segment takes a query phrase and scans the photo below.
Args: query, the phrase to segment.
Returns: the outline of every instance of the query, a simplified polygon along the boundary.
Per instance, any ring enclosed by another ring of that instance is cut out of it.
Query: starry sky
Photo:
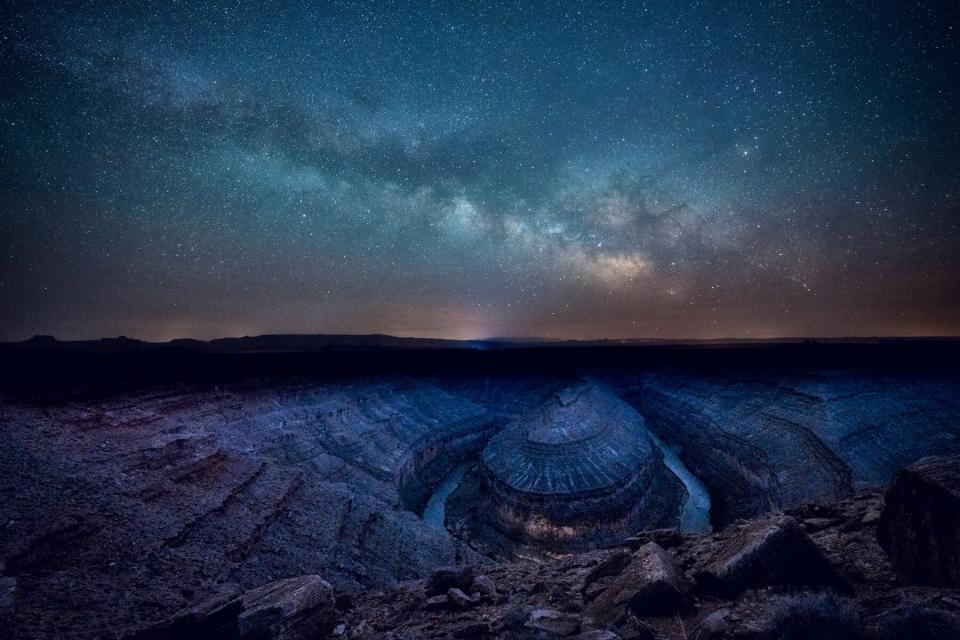
[[[0,340],[20,340],[41,332],[67,339],[122,335],[153,340],[273,333],[379,333],[433,337],[676,338],[960,334],[960,11],[956,2],[727,1],[424,3],[380,2],[13,2],[0,17]]]

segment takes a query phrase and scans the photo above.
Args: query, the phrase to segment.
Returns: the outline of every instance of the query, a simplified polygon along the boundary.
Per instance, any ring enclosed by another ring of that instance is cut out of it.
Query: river
[[[686,466],[679,457],[676,450],[653,433],[648,430],[648,434],[652,442],[659,448],[663,455],[665,464],[684,485],[688,493],[688,497],[681,514],[680,530],[685,533],[709,533],[712,529],[710,522],[710,512],[711,502],[709,493],[703,484]]]
[[[444,479],[428,500],[423,515],[423,520],[432,526],[440,528],[444,528],[445,516],[445,504],[448,497],[456,490],[468,467],[468,463],[461,463],[454,468]]]

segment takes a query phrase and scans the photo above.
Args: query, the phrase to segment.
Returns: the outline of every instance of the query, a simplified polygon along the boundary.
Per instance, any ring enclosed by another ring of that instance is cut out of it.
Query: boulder
[[[425,586],[425,590],[428,595],[445,594],[452,588],[457,588],[463,591],[469,590],[472,584],[474,577],[474,568],[471,566],[464,566],[460,567],[447,567],[436,570],[428,580]]]
[[[586,594],[591,585],[604,578],[619,575],[631,562],[633,558],[631,554],[623,550],[617,550],[608,557],[601,561],[591,568],[584,578],[582,591]]]
[[[525,624],[529,620],[531,608],[523,606],[513,606],[503,611],[501,617],[494,627],[494,631],[502,636],[515,635]]]
[[[574,614],[564,613],[556,610],[543,607],[536,607],[530,612],[529,617],[525,625],[526,627],[558,636],[568,636],[577,632],[580,622],[578,617]]]
[[[448,590],[447,597],[454,606],[460,609],[467,609],[474,605],[475,601],[471,597],[466,595],[460,588],[453,587]]]
[[[882,547],[887,551],[899,573],[912,583],[941,586],[960,587],[960,455],[924,458],[899,472],[885,495],[885,504],[879,522],[878,539]]]
[[[695,573],[696,582],[706,591],[725,597],[734,597],[747,589],[773,585],[844,586],[843,582],[828,561],[794,518],[780,514],[748,522],[726,540]]]
[[[609,630],[604,630],[593,630],[578,634],[568,639],[570,640],[620,640],[620,636]]]
[[[335,616],[332,589],[328,583],[317,575],[307,575],[275,581],[239,595],[235,593],[222,594],[176,614],[172,618],[132,636],[138,640],[305,640],[329,633],[334,628]]]
[[[648,542],[655,542],[664,549],[668,549],[682,544],[683,540],[683,535],[675,528],[663,528],[640,532],[624,540],[624,545],[634,551],[638,549]]]
[[[837,518],[808,518],[803,520],[802,525],[805,531],[812,533],[840,524],[841,520]]]
[[[240,637],[237,621],[238,617],[243,610],[243,604],[238,592],[232,592],[219,595],[177,613],[170,618],[133,635],[130,640],[230,640]]]
[[[440,594],[427,598],[424,603],[424,608],[432,611],[444,609],[448,607],[451,602],[446,594]]]
[[[956,610],[947,609],[938,603],[912,601],[908,600],[885,612],[873,620],[870,636],[871,640],[900,640],[906,638],[913,640],[942,640],[948,638],[960,638],[960,613]]]
[[[865,640],[856,607],[853,602],[830,591],[822,592],[804,592],[771,598],[753,611],[752,619],[742,628],[730,635],[734,637],[748,636],[757,640]],[[900,636],[906,638],[913,636]]]
[[[649,542],[639,549],[630,563],[587,608],[585,615],[595,625],[606,625],[615,623],[622,619],[628,607],[636,616],[671,616],[688,607],[690,587],[685,577],[677,567],[671,555],[655,543]]]
[[[479,593],[482,597],[495,598],[497,595],[497,590],[495,585],[491,578],[485,575],[481,575],[474,578],[470,589],[471,593]]]
[[[723,609],[719,609],[704,617],[695,636],[701,640],[712,640],[723,637],[731,629],[727,619],[730,611]]]
[[[608,588],[614,579],[613,577],[603,577],[585,586],[582,596],[584,600],[588,602],[594,600]]]
[[[328,632],[333,628],[335,608],[332,587],[317,575],[305,575],[276,581],[245,593],[242,597],[243,611],[238,617],[240,637],[246,639],[306,640]]]

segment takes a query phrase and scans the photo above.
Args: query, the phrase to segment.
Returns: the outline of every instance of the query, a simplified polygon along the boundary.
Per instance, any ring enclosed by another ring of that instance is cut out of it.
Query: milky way
[[[960,12],[955,3],[671,2],[615,4],[285,3],[257,9],[250,3],[17,3],[2,16],[0,119],[0,339],[22,339],[41,332],[72,339],[122,334],[150,339],[292,332],[367,333],[448,337],[735,337],[960,334]]]

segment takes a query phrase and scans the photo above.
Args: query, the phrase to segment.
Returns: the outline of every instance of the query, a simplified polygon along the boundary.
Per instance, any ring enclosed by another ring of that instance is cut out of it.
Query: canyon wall
[[[713,521],[716,527],[775,508],[813,499],[833,499],[849,496],[856,489],[886,485],[898,469],[926,454],[960,451],[960,384],[953,374],[911,373],[895,374],[866,371],[693,371],[661,369],[638,373],[610,376],[619,393],[642,412],[649,428],[665,440],[680,447],[683,460],[707,485],[713,499]]]

